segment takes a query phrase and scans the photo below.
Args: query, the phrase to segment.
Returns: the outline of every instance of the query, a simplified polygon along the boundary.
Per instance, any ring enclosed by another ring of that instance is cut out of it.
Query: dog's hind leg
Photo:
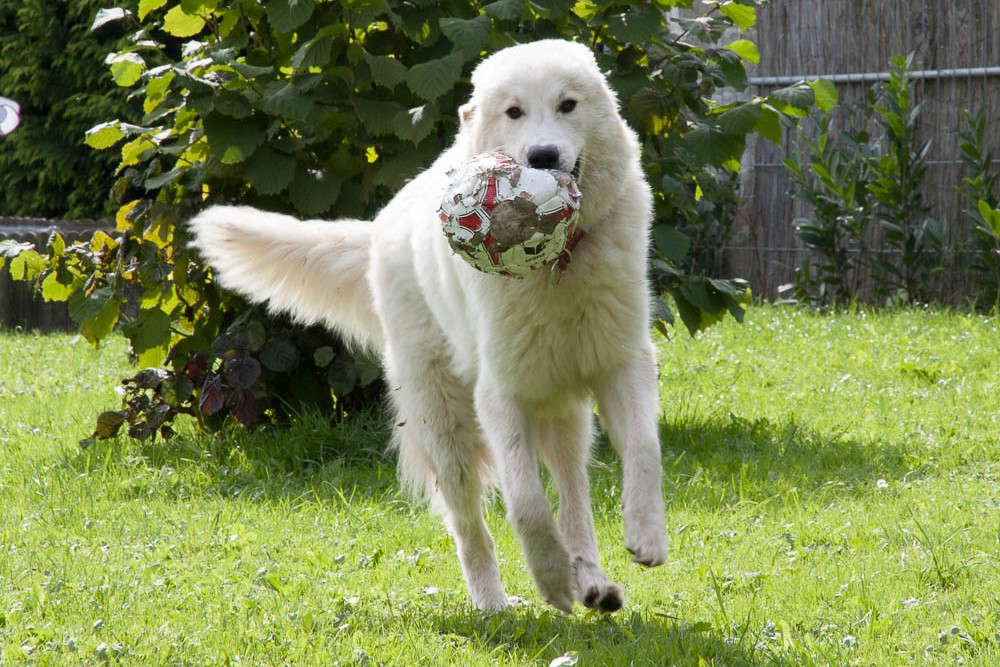
[[[417,493],[428,492],[437,511],[441,511],[455,542],[464,577],[474,605],[481,610],[496,611],[510,604],[500,578],[494,543],[483,516],[483,480],[488,474],[489,458],[473,412],[471,394],[448,370],[443,360],[428,355],[426,351],[400,350],[403,367],[393,362],[395,355],[387,355],[387,373],[394,388],[393,397],[398,411],[399,467],[404,484]]]
[[[606,612],[617,611],[623,604],[622,588],[607,578],[600,566],[589,492],[588,465],[593,437],[593,417],[589,402],[579,402],[571,413],[561,418],[543,420],[539,427],[539,453],[555,480],[559,493],[558,527],[569,550],[576,584],[577,599],[586,607]]]
[[[667,544],[662,485],[662,468],[658,429],[659,394],[657,389],[655,356],[651,344],[638,346],[630,361],[613,373],[595,388],[599,411],[612,443],[622,460],[624,481],[622,497],[625,527],[626,548],[632,553],[634,562],[651,567],[664,564],[667,553]]]

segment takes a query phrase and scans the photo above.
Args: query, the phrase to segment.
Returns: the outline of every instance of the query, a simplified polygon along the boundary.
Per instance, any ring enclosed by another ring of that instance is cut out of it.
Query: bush
[[[791,160],[785,160],[798,196],[810,205],[812,216],[794,221],[800,238],[812,253],[798,269],[790,290],[797,299],[818,307],[846,305],[856,300],[885,304],[924,304],[938,300],[941,291],[936,278],[950,268],[964,268],[983,289],[976,299],[981,304],[996,305],[1000,280],[1000,217],[992,216],[997,204],[992,191],[997,178],[991,174],[992,156],[983,144],[985,120],[966,112],[968,129],[961,137],[962,158],[969,174],[959,188],[972,204],[967,213],[975,228],[969,247],[951,247],[946,239],[947,221],[930,217],[931,209],[923,195],[930,143],[916,139],[922,104],[915,101],[915,84],[908,74],[911,59],[898,56],[890,60],[889,78],[873,87],[865,103],[822,116],[813,135],[799,134],[805,150]],[[967,249],[973,260],[963,267],[956,260]],[[837,131],[838,119],[847,127]]]
[[[976,115],[966,109],[964,116],[966,120],[966,131],[962,133],[960,146],[962,161],[967,173],[958,189],[971,205],[965,212],[974,227],[968,249],[971,260],[966,268],[972,280],[980,289],[975,300],[977,306],[984,309],[1000,309],[1000,196],[995,189],[999,178],[993,167],[993,153],[985,143],[986,119],[982,109]]]
[[[73,219],[112,217],[117,206],[108,198],[118,160],[111,153],[96,153],[84,145],[84,132],[96,123],[116,116],[126,120],[139,118],[141,111],[137,105],[127,103],[127,92],[114,84],[104,61],[109,51],[125,47],[123,26],[113,24],[93,33],[89,30],[90,20],[103,2],[99,0],[0,0],[0,94],[21,103],[23,123],[14,133],[0,140],[0,214]]]
[[[247,310],[238,297],[220,293],[188,247],[184,219],[210,202],[236,201],[307,216],[371,216],[404,181],[429,164],[457,130],[455,110],[469,95],[468,73],[482,54],[516,42],[545,37],[573,38],[591,44],[620,97],[628,120],[642,135],[646,170],[656,190],[655,268],[659,286],[670,295],[684,324],[693,332],[730,312],[740,318],[746,290],[740,282],[707,278],[685,257],[691,241],[684,230],[703,223],[715,207],[731,204],[745,138],[752,130],[780,142],[783,125],[805,114],[816,98],[829,102],[830,86],[805,83],[746,101],[718,104],[711,99],[721,88],[746,89],[744,62],[758,60],[756,47],[743,38],[718,47],[725,29],[751,27],[759,0],[716,2],[709,17],[668,22],[666,12],[683,2],[596,2],[499,0],[483,5],[471,2],[351,0],[345,2],[221,0],[141,0],[136,14],[103,12],[94,23],[120,18],[134,27],[130,46],[111,58],[112,76],[142,102],[144,116],[138,125],[112,119],[89,130],[86,142],[98,149],[117,147],[121,158],[116,185],[118,240],[100,234],[87,246],[67,247],[55,236],[47,258],[17,246],[6,250],[15,276],[39,281],[47,298],[67,299],[86,336],[97,345],[119,321],[126,296],[136,291],[142,310],[121,325],[142,365],[166,364],[168,370],[129,384],[126,410],[106,416],[97,436],[112,435],[125,420],[139,436],[157,433],[180,411],[250,421],[265,403],[272,417],[282,411],[281,401],[262,401],[271,391],[264,371],[323,377],[342,403],[352,389],[370,390],[370,362],[356,362],[332,340],[302,348],[302,341],[279,337],[275,323]],[[298,366],[286,367],[294,346]],[[660,314],[673,318],[665,300]]]

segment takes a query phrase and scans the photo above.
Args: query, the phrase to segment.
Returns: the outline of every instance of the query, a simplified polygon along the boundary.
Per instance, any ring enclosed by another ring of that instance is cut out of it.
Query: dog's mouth
[[[579,157],[578,157],[573,168],[569,173],[574,179],[578,179],[580,176],[581,165],[581,161]]]

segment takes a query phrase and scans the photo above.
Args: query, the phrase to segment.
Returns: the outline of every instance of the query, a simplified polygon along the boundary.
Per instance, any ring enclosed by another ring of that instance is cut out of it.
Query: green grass
[[[508,591],[528,600],[524,606],[489,617],[470,607],[451,544],[435,517],[399,498],[391,461],[380,453],[389,434],[381,421],[360,419],[337,430],[307,417],[283,433],[200,435],[187,428],[167,446],[118,441],[79,449],[96,413],[119,403],[113,388],[128,369],[120,340],[97,353],[70,336],[0,334],[0,665],[550,665],[855,665],[1000,665],[1000,319],[928,311],[818,316],[790,309],[751,309],[743,326],[728,320],[695,340],[681,334],[661,345],[662,432],[672,561],[653,571],[632,566],[622,546],[618,465],[607,443],[600,443],[593,472],[596,521],[606,570],[628,590],[626,609],[605,618],[585,611],[567,618],[545,608],[534,592],[498,502],[489,511]]]

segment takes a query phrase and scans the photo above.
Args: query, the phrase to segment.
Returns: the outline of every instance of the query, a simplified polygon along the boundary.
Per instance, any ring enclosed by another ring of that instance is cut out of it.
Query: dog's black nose
[[[560,153],[558,148],[554,145],[537,145],[529,148],[527,155],[528,166],[537,169],[559,169]]]

